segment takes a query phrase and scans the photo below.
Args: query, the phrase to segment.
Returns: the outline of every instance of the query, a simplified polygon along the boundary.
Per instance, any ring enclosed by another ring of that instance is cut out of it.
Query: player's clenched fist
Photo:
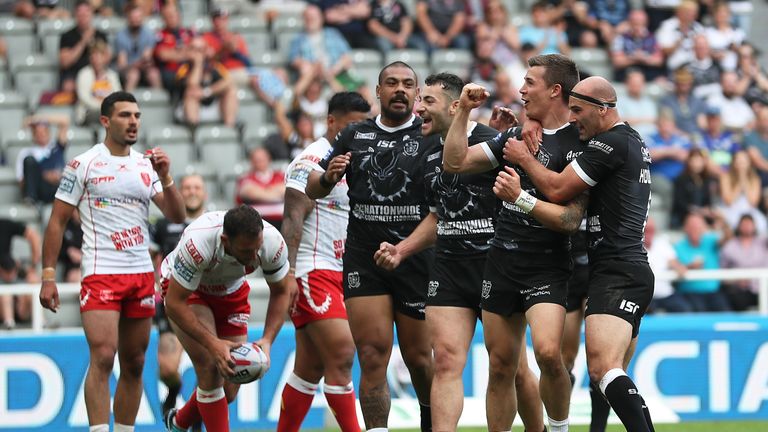
[[[481,106],[491,94],[483,87],[473,83],[469,83],[464,86],[460,98],[460,106],[467,109],[473,109]]]
[[[493,186],[493,190],[496,196],[504,201],[511,202],[515,202],[519,196],[521,191],[520,178],[514,168],[506,166],[504,171],[500,171]]]
[[[334,157],[329,163],[327,169],[323,175],[326,181],[333,184],[338,183],[343,176],[345,172],[347,166],[349,165],[351,157],[351,153],[350,152]]]

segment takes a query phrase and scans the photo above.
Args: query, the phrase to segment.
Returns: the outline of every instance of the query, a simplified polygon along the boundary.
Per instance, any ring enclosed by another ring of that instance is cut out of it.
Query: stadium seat
[[[9,161],[6,166],[0,166],[0,195],[5,202],[15,202],[19,201],[21,197],[19,185],[17,182],[15,172],[15,165]]]
[[[229,28],[232,32],[236,32],[245,35],[245,33],[262,32],[268,31],[267,22],[261,17],[249,16],[243,15],[241,16],[230,16],[229,23]]]
[[[26,129],[18,129],[19,125],[16,128],[16,133],[7,133],[3,141],[4,152],[6,160],[9,166],[15,166],[16,161],[19,153],[23,148],[32,146],[33,144],[32,137],[30,131]]]
[[[141,122],[141,128],[142,134],[150,129],[165,126],[173,123],[173,110],[168,93],[162,89],[157,89],[141,88],[134,91],[142,113]]]
[[[237,182],[237,177],[232,176],[225,179],[222,179],[220,185],[221,194],[220,199],[225,202],[234,205],[235,201],[236,186]]]
[[[473,61],[473,56],[470,51],[461,49],[443,49],[433,52],[431,59],[431,69],[433,73],[446,72],[453,73],[465,79],[468,77],[470,67]]]
[[[14,76],[15,86],[16,90],[28,96],[30,102],[34,106],[43,92],[56,89],[58,85],[59,77],[58,69],[49,58],[42,55],[30,55],[25,58],[19,63],[11,67]]]
[[[261,52],[251,51],[251,59],[254,66],[269,67],[281,67],[286,65],[287,59],[287,53],[283,53],[275,51],[269,51]]]
[[[12,203],[2,203],[0,206],[0,218],[8,219],[28,223],[39,223],[39,214],[36,208],[22,204]]]
[[[144,19],[144,24],[146,27],[154,32],[158,32],[163,28],[164,24],[161,17],[157,15],[152,15]]]
[[[427,54],[421,50],[411,49],[395,49],[397,50],[392,50],[386,54],[385,61],[385,65],[397,61],[402,61],[408,64],[415,69],[418,67],[427,68],[428,63]]]
[[[165,151],[169,158],[171,163],[171,174],[176,177],[185,172],[186,167],[195,161],[195,149],[193,145],[182,143],[167,142],[157,146],[161,147],[163,151]]]
[[[261,53],[269,51],[272,49],[271,36],[268,32],[261,30],[253,30],[251,31],[241,31],[240,33],[244,39],[248,48],[248,52],[251,57],[253,57],[255,53]]]
[[[69,19],[65,20],[59,19],[54,20],[43,20],[38,22],[37,31],[38,38],[42,44],[42,51],[44,55],[53,61],[58,65],[59,47],[60,35],[70,29],[75,25],[73,20]]]
[[[276,35],[288,32],[295,33],[303,31],[303,21],[300,15],[290,14],[280,14],[272,23],[272,33]]]
[[[273,124],[266,125],[260,125],[256,126],[252,125],[247,125],[244,131],[242,140],[245,146],[247,151],[255,147],[261,146],[265,139],[270,135],[278,132],[277,126]]]
[[[160,127],[155,127],[148,130],[147,139],[148,147],[163,146],[169,144],[183,144],[192,145],[193,143],[192,137],[190,131],[185,127],[173,125],[168,125]]]
[[[356,49],[351,52],[352,60],[355,68],[380,68],[382,65],[382,56],[380,52],[375,50],[361,49]]]
[[[576,63],[580,71],[583,71],[592,75],[601,76],[611,80],[613,76],[613,68],[605,50],[596,48],[572,48],[570,56]]]
[[[36,52],[36,37],[33,30],[33,23],[28,20],[20,18],[4,16],[0,20],[0,32],[7,45],[7,54],[9,59],[19,56],[25,56]]]
[[[278,52],[283,53],[287,56],[289,55],[292,41],[298,37],[302,33],[295,32],[291,32],[285,29],[285,31],[275,34],[275,45]]]
[[[201,163],[208,164],[220,172],[231,170],[234,165],[244,160],[245,156],[242,145],[236,142],[217,143],[204,144],[200,147]]]
[[[89,128],[73,127],[67,131],[68,145],[71,146],[91,146],[95,144],[95,136],[93,130]],[[74,156],[75,154],[67,152],[70,156]]]
[[[192,28],[195,32],[199,33],[203,33],[207,32],[211,30],[212,26],[211,20],[207,17],[185,17],[182,21],[184,27]]]
[[[75,143],[70,143],[67,147],[65,155],[66,159],[71,159],[77,156],[86,152],[97,143],[103,142],[103,138],[89,143],[82,141]]]
[[[255,126],[267,124],[272,120],[271,112],[267,107],[267,105],[261,102],[253,100],[254,101],[241,101],[238,114],[238,119],[243,122],[251,126],[251,125]]]
[[[113,35],[121,30],[126,27],[126,22],[124,18],[118,16],[104,17],[97,17],[99,16],[93,18],[93,25],[99,30],[109,35]]]
[[[179,7],[181,14],[182,18],[194,18],[206,16],[206,2],[201,1],[197,0],[179,0]]]
[[[4,142],[8,131],[13,137],[14,131],[19,129],[22,125],[23,120],[27,112],[27,99],[23,94],[12,92],[0,92],[0,137]]]
[[[239,143],[238,133],[236,129],[220,125],[204,125],[197,128],[195,132],[194,139],[195,144],[199,146],[212,145],[217,145],[221,143]]]

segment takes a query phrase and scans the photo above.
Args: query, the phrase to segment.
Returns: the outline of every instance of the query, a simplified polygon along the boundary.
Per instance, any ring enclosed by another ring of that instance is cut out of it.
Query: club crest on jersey
[[[550,159],[550,155],[547,151],[542,148],[540,148],[536,156],[538,161],[544,166],[548,166]]]
[[[437,281],[430,281],[428,285],[428,296],[431,297],[435,297],[437,294],[437,290],[439,286],[439,282]]]
[[[145,185],[145,186],[149,186],[151,183],[151,179],[149,174],[145,172],[142,172],[141,175],[142,180]]]
[[[414,140],[413,140],[406,142],[403,149],[403,153],[408,156],[416,156],[418,152],[419,145],[418,141]]]
[[[351,289],[359,288],[360,286],[360,280],[359,273],[357,272],[350,272],[347,277],[348,287]]]
[[[482,290],[481,295],[483,299],[489,299],[492,286],[492,282],[487,280],[483,280],[482,286]]]

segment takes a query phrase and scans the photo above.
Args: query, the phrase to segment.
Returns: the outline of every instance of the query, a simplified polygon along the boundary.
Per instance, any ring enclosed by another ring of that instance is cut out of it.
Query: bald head
[[[591,76],[580,81],[573,89],[574,92],[594,98],[600,101],[609,102],[616,102],[617,96],[614,88],[609,81],[604,78],[597,76]]]

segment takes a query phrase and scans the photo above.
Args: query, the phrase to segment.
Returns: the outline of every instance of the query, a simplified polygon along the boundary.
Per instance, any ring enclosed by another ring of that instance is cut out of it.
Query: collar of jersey
[[[544,129],[543,128],[542,133],[548,135],[554,135],[559,131],[568,127],[570,125],[569,121],[556,129]]]
[[[411,127],[416,117],[413,113],[410,118],[406,122],[401,125],[394,127],[390,127],[386,126],[381,123],[381,116],[380,114],[376,116],[375,121],[376,125],[383,130],[390,133],[405,129]]]

